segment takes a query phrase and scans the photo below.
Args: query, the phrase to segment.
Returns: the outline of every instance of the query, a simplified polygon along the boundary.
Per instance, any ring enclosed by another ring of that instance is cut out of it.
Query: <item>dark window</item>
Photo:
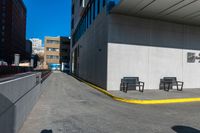
[[[94,3],[92,3],[91,8],[91,24],[93,22],[94,18]]]
[[[47,40],[47,43],[50,44],[60,44],[60,41],[56,40]]]
[[[53,51],[56,52],[54,51],[59,52],[59,49],[57,48],[47,48],[49,47],[45,48],[48,50],[46,51]]]
[[[97,13],[98,15],[100,12],[100,0],[98,0]]]
[[[79,49],[80,49],[78,44],[77,51],[77,57],[79,57],[79,51],[80,53]]]
[[[84,5],[83,4],[83,0],[80,0],[80,6]]]
[[[95,0],[95,18],[98,14],[98,1],[100,0]]]
[[[72,16],[74,13],[74,3],[72,6]]]
[[[47,55],[47,59],[59,59],[59,56],[51,55]]]
[[[74,46],[74,45],[81,37],[93,22],[98,15],[103,9],[103,8],[106,4],[106,0],[92,0],[87,6],[85,11],[84,12],[83,16],[80,21],[76,29],[75,28],[75,32],[73,36],[72,37],[72,46]],[[83,0],[80,0],[80,5],[83,4]],[[73,29],[73,24],[72,27]]]
[[[72,19],[71,24],[71,29],[75,28],[74,27],[74,19]]]
[[[95,6],[96,8],[95,2],[94,0],[93,5],[93,21],[95,18],[95,8],[96,10]]]
[[[106,0],[103,0],[103,8],[106,4]]]
[[[88,14],[86,14],[85,18],[86,16],[86,28],[88,28]]]
[[[92,8],[90,6],[88,13],[89,11],[89,25],[91,25],[91,18],[92,20],[91,14],[91,10]]]

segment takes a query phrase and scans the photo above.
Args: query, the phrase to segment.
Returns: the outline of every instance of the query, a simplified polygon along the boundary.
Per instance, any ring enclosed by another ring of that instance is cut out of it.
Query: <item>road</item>
[[[200,103],[186,103],[182,104],[160,105],[140,105],[128,104],[114,101],[110,98],[68,75],[63,73],[53,73],[44,83],[42,86],[43,91],[44,91],[40,99],[32,111],[29,116],[21,130],[20,133],[39,133],[45,129],[49,129],[53,130],[53,133],[200,133]]]

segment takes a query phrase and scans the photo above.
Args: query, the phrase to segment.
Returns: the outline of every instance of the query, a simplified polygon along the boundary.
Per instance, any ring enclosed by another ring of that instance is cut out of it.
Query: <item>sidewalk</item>
[[[126,93],[119,91],[108,91],[108,92],[117,97],[120,97],[125,99],[129,99],[146,100],[155,100],[168,99],[185,98],[195,98],[200,97],[200,89],[183,89],[183,91],[178,91],[175,89],[171,90],[169,92],[161,90],[144,90],[144,92],[142,93],[138,91],[129,91]]]

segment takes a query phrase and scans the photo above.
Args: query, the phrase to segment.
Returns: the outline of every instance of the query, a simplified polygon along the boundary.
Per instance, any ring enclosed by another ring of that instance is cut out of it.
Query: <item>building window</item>
[[[68,44],[68,41],[64,40],[60,40],[62,41],[60,42],[63,46],[64,45]]]
[[[94,11],[93,13],[94,5],[94,3],[92,3],[91,8],[90,12],[91,10],[91,23],[92,23],[94,19],[93,16]]]
[[[91,8],[89,8],[88,11],[88,28],[91,24]]]
[[[106,0],[93,0],[89,3],[91,4],[88,4],[84,13],[83,16],[79,22],[78,26],[76,28],[74,33],[72,37],[72,46],[76,45],[75,44],[85,32],[94,21],[96,17],[97,17],[99,13],[103,11],[103,9],[106,4]],[[74,27],[72,26],[71,28],[73,29]]]
[[[68,57],[66,56],[61,56],[61,60],[68,60]]]
[[[74,3],[72,6],[72,15],[74,15]]]
[[[100,0],[96,0],[98,1],[97,12],[98,15],[100,12]]]
[[[86,17],[86,28],[88,28],[88,12],[85,17]]]
[[[2,8],[4,13],[6,11],[6,7],[4,6]]]
[[[5,30],[5,26],[3,24],[2,29],[3,30]]]
[[[5,34],[4,30],[3,32],[2,30],[1,35],[4,36]]]
[[[6,40],[3,38],[2,37],[1,42],[4,42]]]
[[[59,56],[51,55],[47,55],[47,59],[59,59]]]
[[[94,20],[96,16],[95,15],[95,11],[96,7],[95,9],[96,5],[95,7],[95,1],[92,3],[93,7],[93,20]]]
[[[104,8],[106,4],[106,0],[103,0],[103,6]]]
[[[47,43],[50,44],[60,44],[60,41],[56,40],[47,40]]]
[[[50,51],[59,52],[59,49],[57,48],[47,48],[47,51]]]
[[[71,29],[75,28],[74,27],[74,19],[72,19],[71,24]]]
[[[99,0],[95,0],[95,17],[98,15],[99,11],[98,7],[99,8],[98,2],[99,4]]]
[[[6,22],[4,18],[2,20],[2,24],[6,24],[4,23]]]
[[[92,4],[90,7],[89,13],[90,11],[90,24],[92,24]]]
[[[6,17],[6,13],[4,11],[2,14],[2,17]]]
[[[83,6],[83,0],[80,0],[80,6]]]
[[[6,0],[3,0],[3,5],[6,5]]]

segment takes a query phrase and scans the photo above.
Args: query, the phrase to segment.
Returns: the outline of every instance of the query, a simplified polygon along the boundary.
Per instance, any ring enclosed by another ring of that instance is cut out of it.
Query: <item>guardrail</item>
[[[51,70],[46,69],[44,70],[34,70],[34,72],[41,72],[41,83],[45,81],[52,72]]]
[[[6,75],[10,75],[14,74],[23,73],[31,71],[33,71],[33,68],[31,67],[27,67],[13,66],[0,66],[0,76]]]
[[[16,79],[5,82],[0,83],[0,133],[18,133],[24,122],[34,106],[37,102],[39,98],[42,93],[41,84],[41,77],[40,79],[41,73],[32,73],[32,74],[17,78]]]

